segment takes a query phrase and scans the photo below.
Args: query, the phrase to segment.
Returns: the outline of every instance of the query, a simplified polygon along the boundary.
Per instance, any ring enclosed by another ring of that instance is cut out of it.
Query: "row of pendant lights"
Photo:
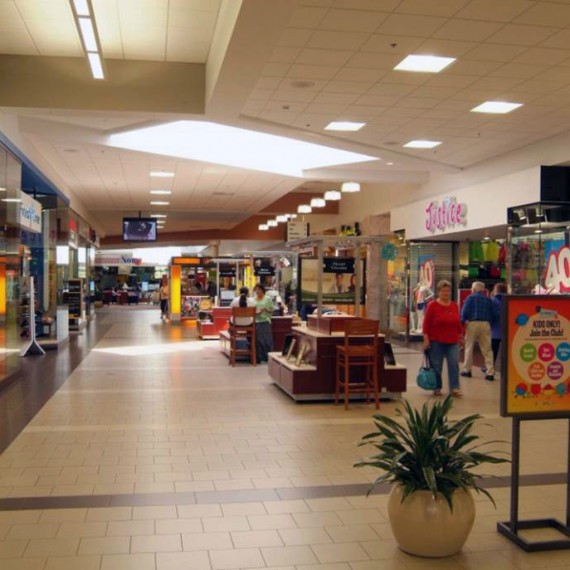
[[[335,190],[330,190],[325,192],[324,197],[318,197],[311,199],[310,204],[303,204],[298,206],[297,213],[300,214],[310,214],[314,208],[320,208],[325,207],[327,201],[340,201],[342,193],[354,193],[360,191],[360,184],[356,182],[346,182],[341,185],[341,191]],[[270,220],[265,224],[260,224],[257,228],[261,231],[267,231],[271,227],[276,227],[280,223],[288,222],[289,220],[297,217],[297,214],[286,214],[282,215],[278,215],[274,220]]]

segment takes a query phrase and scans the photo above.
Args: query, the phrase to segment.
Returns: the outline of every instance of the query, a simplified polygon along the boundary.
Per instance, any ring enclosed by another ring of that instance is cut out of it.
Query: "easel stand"
[[[567,469],[566,512],[566,525],[555,519],[543,519],[519,520],[519,495],[520,473],[520,426],[522,419],[514,417],[512,427],[512,453],[511,476],[511,498],[510,521],[497,523],[497,531],[527,552],[533,552],[570,549],[570,419],[569,426]],[[549,528],[557,530],[563,536],[557,540],[548,540],[532,542],[519,535],[519,530],[536,529]],[[545,418],[526,418],[535,420]]]
[[[35,318],[35,302],[34,281],[33,277],[29,277],[29,306],[28,310],[29,314],[28,318],[29,322],[29,341],[22,349],[20,354],[21,356],[36,355],[45,355],[45,351],[38,343],[36,339]]]

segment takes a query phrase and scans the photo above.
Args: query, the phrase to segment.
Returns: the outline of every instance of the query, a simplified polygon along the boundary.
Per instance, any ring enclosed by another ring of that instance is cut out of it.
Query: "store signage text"
[[[343,273],[352,274],[355,272],[355,258],[338,258],[332,257],[330,258],[324,258],[323,263],[323,273],[336,273],[345,274]]]
[[[459,225],[465,225],[467,222],[467,205],[464,203],[458,203],[455,197],[447,197],[440,203],[437,201],[431,201],[425,211],[425,227],[430,232],[434,234],[437,230],[444,231]]]
[[[546,264],[546,268],[544,281],[546,288],[552,288],[555,292],[566,293],[570,293],[570,247],[566,246],[560,248],[550,253]]]
[[[115,265],[142,265],[142,259],[124,255],[97,255],[95,259],[95,264],[98,265],[112,266]]]
[[[18,214],[20,226],[34,232],[42,232],[42,220],[41,215],[42,209],[42,205],[31,197],[22,192],[20,195],[20,200]]]

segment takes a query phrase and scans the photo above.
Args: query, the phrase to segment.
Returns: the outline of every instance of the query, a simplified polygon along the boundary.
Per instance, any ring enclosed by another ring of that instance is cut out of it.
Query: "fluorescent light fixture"
[[[268,220],[267,222],[267,226],[272,227],[276,227],[278,226],[278,222],[275,220]]]
[[[167,206],[171,203],[167,201],[150,201],[151,206],[152,205],[161,206]]]
[[[533,233],[537,234],[541,234],[544,232],[540,229],[537,229],[533,231],[535,232]]]
[[[326,201],[322,198],[312,198],[310,204],[311,208],[321,208],[326,206]]]
[[[364,127],[366,123],[346,121],[333,121],[326,126],[324,130],[339,131],[357,131]]]
[[[157,218],[166,218],[167,216],[167,214],[163,214],[153,213],[155,214],[150,214],[150,217]]]
[[[310,205],[299,205],[297,211],[300,214],[310,214],[312,211],[312,209]]]
[[[3,197],[2,202],[13,203],[18,203],[22,201],[21,199],[17,198],[4,198]]]
[[[150,174],[151,178],[152,177],[171,178],[175,176],[175,172],[161,171],[151,171]]]
[[[56,265],[69,265],[69,246],[62,245],[58,245],[56,248]]]
[[[6,188],[4,187],[0,187],[0,192],[5,192],[6,190]]]
[[[443,143],[441,141],[419,140],[412,140],[402,146],[405,148],[430,149],[438,146]]]
[[[524,104],[518,103],[495,101],[487,101],[472,109],[471,108],[471,112],[485,113],[496,114],[505,114],[510,112],[522,106]]]
[[[407,55],[393,70],[416,72],[433,73],[438,73],[440,72],[454,62],[456,58],[445,57],[426,55]]]
[[[83,40],[85,48],[87,52],[98,52],[98,47],[94,29],[92,21],[89,17],[79,17],[78,19],[79,27]]]
[[[357,153],[283,137],[209,122],[182,120],[170,123],[142,128],[109,136],[107,141],[110,146],[155,154],[219,164],[258,171],[298,177],[304,177],[304,171],[318,168],[377,160],[377,157]]]
[[[287,217],[286,215],[277,215],[276,217],[276,221],[279,223],[286,223],[288,218]]]
[[[341,191],[344,193],[355,193],[360,191],[360,184],[356,182],[344,182],[341,186]]]
[[[324,199],[327,201],[337,201],[341,200],[341,192],[337,190],[328,190],[330,191],[326,191],[324,195]]]
[[[389,166],[393,166],[394,164],[394,162],[386,162],[386,165]]]
[[[296,214],[290,214],[290,219],[292,219],[292,220],[297,218],[299,216]]]
[[[96,79],[104,79],[104,74],[101,59],[98,53],[91,53],[91,52],[87,54],[93,78]]]
[[[268,231],[269,227],[267,224],[261,224],[258,226],[258,230],[261,231]]]
[[[89,17],[90,16],[89,7],[87,0],[73,0],[73,4],[77,15],[80,16],[85,16]]]
[[[80,247],[77,251],[78,261],[78,263],[83,264],[85,264],[87,260],[87,255],[86,251],[84,247]]]
[[[151,190],[150,192],[151,194],[160,195],[170,195],[172,191],[168,190]]]

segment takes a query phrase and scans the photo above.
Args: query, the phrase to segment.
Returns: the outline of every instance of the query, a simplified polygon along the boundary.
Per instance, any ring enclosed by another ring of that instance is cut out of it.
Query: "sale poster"
[[[502,384],[501,413],[506,416],[539,416],[566,417],[570,415],[570,298],[559,296],[538,296],[503,297],[503,316],[504,362]]]

